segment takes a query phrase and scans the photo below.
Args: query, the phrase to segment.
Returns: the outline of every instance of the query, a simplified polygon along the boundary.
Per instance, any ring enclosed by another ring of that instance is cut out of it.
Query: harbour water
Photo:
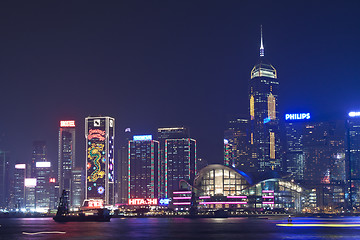
[[[310,239],[360,239],[360,217],[326,218],[293,218],[292,224],[288,224],[288,217],[264,217],[262,218],[200,218],[196,219],[182,218],[117,218],[111,219],[111,222],[80,222],[58,223],[54,222],[52,218],[4,218],[0,219],[0,239],[77,239],[81,240],[90,239],[174,239],[212,239],[216,240],[233,239],[297,239],[301,240]]]

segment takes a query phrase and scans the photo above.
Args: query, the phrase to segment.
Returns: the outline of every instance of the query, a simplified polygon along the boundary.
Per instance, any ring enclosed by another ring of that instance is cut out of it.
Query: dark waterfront
[[[293,218],[293,227],[281,227],[276,224],[287,223],[287,218],[273,218],[222,218],[200,219],[174,218],[118,218],[112,219],[110,223],[95,222],[85,223],[87,222],[67,223],[63,224],[54,222],[51,218],[7,218],[0,219],[0,239],[218,239],[325,239],[359,239],[360,235],[360,217],[328,218]],[[301,227],[297,224],[305,224],[318,224],[314,226]],[[48,232],[43,234],[29,235],[23,233],[38,233],[40,232]]]

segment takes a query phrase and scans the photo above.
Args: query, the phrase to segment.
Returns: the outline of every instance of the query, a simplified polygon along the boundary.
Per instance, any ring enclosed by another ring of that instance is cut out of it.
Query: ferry
[[[57,222],[109,222],[111,217],[108,209],[104,208],[102,200],[96,199],[91,199],[85,200],[83,205],[79,211],[75,211],[73,212],[69,211],[68,192],[64,190],[60,199],[58,209],[56,215],[52,218]]]

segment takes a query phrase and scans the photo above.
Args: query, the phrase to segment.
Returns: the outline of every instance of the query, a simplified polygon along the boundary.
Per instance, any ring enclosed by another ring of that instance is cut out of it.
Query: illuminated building
[[[63,190],[68,190],[70,199],[72,199],[72,189],[71,178],[72,173],[71,173],[75,166],[75,121],[71,120],[72,121],[60,121],[59,137],[58,156],[58,174],[59,194],[60,197]]]
[[[291,174],[291,178],[297,180],[303,180],[304,178],[305,161],[304,156],[302,139],[303,137],[303,132],[306,122],[292,119],[291,120],[287,113],[285,119],[286,143],[285,166],[285,170],[287,174]]]
[[[33,144],[33,150],[31,163],[30,168],[26,171],[28,171],[28,176],[31,177],[35,177],[36,163],[37,162],[43,162],[47,161],[47,151],[46,142],[44,141],[34,141]]]
[[[55,209],[55,203],[57,199],[55,199],[55,195],[58,195],[55,192],[55,185],[56,181],[54,177],[54,173],[50,162],[46,162],[42,161],[43,162],[36,162],[35,176],[36,180],[35,193],[35,209],[41,211],[46,211],[49,209]]]
[[[280,145],[279,114],[279,82],[277,76],[277,72],[275,68],[265,60],[262,34],[261,30],[260,60],[253,68],[251,72],[251,77],[249,82],[250,124],[250,138],[251,158],[250,162],[257,163],[255,167],[261,172],[273,170],[282,171],[282,159]]]
[[[309,189],[316,189],[317,205],[318,208],[325,210],[330,207],[334,208],[344,207],[345,203],[345,145],[344,141],[345,137],[344,121],[323,121],[321,122],[314,122],[304,124],[302,141],[305,165],[304,170],[304,179],[301,181],[302,185]]]
[[[122,138],[122,142],[120,142],[120,149],[118,152],[118,160],[116,164],[117,168],[116,175],[117,186],[117,190],[116,197],[117,195],[116,203],[127,203],[128,201],[128,150],[129,142],[132,138],[131,128],[126,128],[124,132],[123,133],[125,137],[126,138]]]
[[[199,211],[204,211],[207,209],[230,209],[234,210],[239,209],[242,211],[248,210],[254,212],[272,210],[276,209],[276,211],[301,212],[302,207],[301,202],[303,188],[292,182],[284,180],[277,175],[274,175],[270,172],[266,174],[262,173],[256,178],[234,168],[216,164],[212,164],[200,170],[195,179],[194,184],[194,191],[196,195]]]
[[[349,206],[352,208],[360,208],[360,112],[350,112],[348,118],[346,122],[346,173],[347,183],[347,190],[349,202]]]
[[[345,181],[345,163],[344,158],[345,148],[344,144],[345,132],[343,121],[324,121],[320,122],[305,123],[303,131],[302,142],[305,159],[304,180],[307,182],[312,182],[316,184],[329,181]]]
[[[189,138],[184,138],[180,139],[165,139],[165,174],[164,178],[165,188],[165,198],[172,196],[172,192],[179,189],[179,184],[180,180],[193,181],[197,171],[196,167],[196,140]]]
[[[84,198],[84,193],[85,177],[85,173],[83,168],[77,167],[73,169],[72,170],[72,176],[71,183],[72,181],[71,194],[72,198],[70,199],[71,201],[71,206],[74,207],[79,207],[82,205]]]
[[[139,135],[137,136],[133,136],[133,140],[129,140],[128,159],[128,199],[137,198],[158,198],[160,190],[160,170],[159,147],[159,142],[155,140],[152,140],[152,135]]]
[[[9,165],[8,152],[0,150],[0,208],[6,208],[9,202],[9,185],[10,181],[9,176]]]
[[[115,119],[110,117],[87,117],[85,120],[86,155],[86,174],[85,195],[85,199],[101,199],[105,204],[114,205],[114,147],[115,125]]]
[[[167,184],[165,180],[166,173],[165,172],[165,143],[166,139],[178,139],[189,138],[190,136],[190,132],[189,128],[182,126],[178,127],[166,127],[158,128],[158,138],[160,145],[160,168],[161,194],[159,194],[163,197],[167,197],[167,191],[166,186]]]
[[[254,160],[249,157],[249,119],[242,117],[233,117],[228,120],[227,124],[227,128],[224,133],[224,138],[228,140],[228,143],[231,148],[230,159],[231,165],[233,165],[237,168],[244,171],[254,171],[256,166],[256,162],[250,160]],[[223,152],[227,154],[229,152]]]
[[[14,175],[14,207],[17,209],[21,209],[25,208],[25,186],[26,168],[26,164],[15,164]]]
[[[28,211],[29,210],[35,211],[35,194],[37,182],[36,178],[25,178],[24,184],[25,186],[25,207]]]

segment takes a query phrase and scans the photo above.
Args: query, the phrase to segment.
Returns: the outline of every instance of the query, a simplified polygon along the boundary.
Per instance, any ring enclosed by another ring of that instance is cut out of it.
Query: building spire
[[[261,31],[261,37],[260,52],[260,57],[264,57],[264,51],[263,40],[262,29],[262,25],[260,25]]]

